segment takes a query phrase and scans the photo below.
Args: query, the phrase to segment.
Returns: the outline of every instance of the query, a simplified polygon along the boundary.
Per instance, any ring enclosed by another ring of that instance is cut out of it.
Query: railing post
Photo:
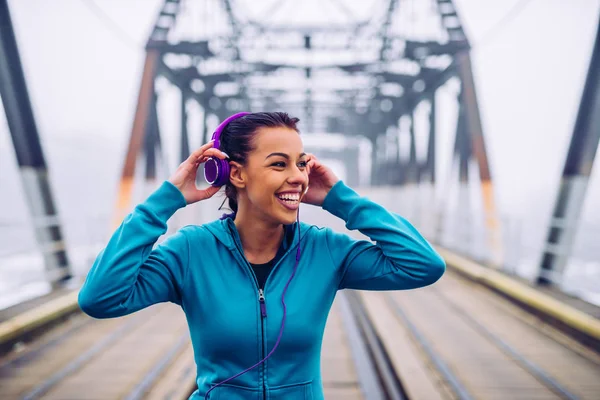
[[[591,59],[575,125],[562,175],[560,187],[546,241],[546,249],[543,254],[537,282],[543,285],[548,285],[556,282],[556,276],[562,275],[567,263],[576,231],[587,188],[600,138],[600,23],[599,21]],[[560,255],[551,249],[560,248]],[[558,225],[555,220],[562,220]]]
[[[48,176],[48,172],[28,92],[8,7],[7,0],[0,0],[0,95],[2,99],[26,197],[34,226],[35,236],[43,255],[47,277],[55,287],[72,277],[70,264],[67,255],[66,246],[61,229]]]

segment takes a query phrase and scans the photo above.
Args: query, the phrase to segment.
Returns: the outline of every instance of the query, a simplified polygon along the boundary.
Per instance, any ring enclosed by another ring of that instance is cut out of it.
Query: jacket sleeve
[[[339,180],[326,196],[322,208],[345,221],[346,228],[350,230],[358,230],[373,241],[351,239],[347,234],[336,233],[328,228],[326,232],[327,242],[332,260],[338,271],[339,283],[338,289],[389,290],[411,289],[426,286],[435,282],[444,274],[446,267],[445,262],[420,233],[404,218],[388,211],[380,205],[358,194]]]
[[[180,208],[185,206],[186,202],[180,191],[166,180],[158,189],[126,216],[105,247],[96,258],[78,295],[79,306],[87,314],[96,318],[111,318],[129,314],[154,304],[167,301],[180,304],[182,300],[182,288],[188,266],[189,248],[184,228],[169,237],[153,249],[159,237],[167,232],[167,220]]]

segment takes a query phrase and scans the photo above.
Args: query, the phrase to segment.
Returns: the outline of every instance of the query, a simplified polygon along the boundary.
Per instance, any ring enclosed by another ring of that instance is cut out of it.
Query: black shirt
[[[275,258],[270,261],[266,263],[262,264],[256,264],[250,263],[253,269],[256,276],[258,282],[259,288],[263,289],[269,274],[273,268],[275,264]]]
[[[275,257],[267,263],[261,264],[250,264],[256,276],[258,283],[260,289],[264,289],[266,281],[274,266],[285,253],[287,249],[290,245],[293,239],[293,230],[288,227],[285,227],[285,233],[284,238]]]

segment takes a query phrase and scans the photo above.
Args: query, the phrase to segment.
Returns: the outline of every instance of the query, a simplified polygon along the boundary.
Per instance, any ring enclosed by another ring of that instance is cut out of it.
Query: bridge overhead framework
[[[395,0],[376,2],[377,9],[368,20],[351,14],[341,2],[323,2],[323,7],[336,7],[345,16],[340,23],[325,25],[278,25],[266,20],[258,21],[245,16],[241,2],[228,1],[188,2],[184,4],[177,0],[166,0],[146,44],[146,58],[117,207],[116,221],[120,220],[129,203],[136,158],[143,146],[151,154],[158,144],[156,80],[162,77],[179,88],[182,94],[180,155],[183,160],[189,152],[189,135],[201,135],[203,143],[209,139],[209,119],[213,116],[221,120],[234,112],[283,109],[302,118],[304,130],[311,132],[330,132],[364,138],[371,143],[371,185],[436,181],[435,164],[435,91],[452,79],[459,83],[456,96],[459,107],[455,151],[461,166],[460,181],[464,183],[468,180],[468,160],[475,158],[488,215],[494,215],[492,183],[469,54],[470,45],[453,1],[433,1],[431,7],[423,7],[409,19],[405,3]],[[429,132],[426,160],[417,159],[414,116],[415,110],[422,103],[429,105]],[[202,126],[189,127],[185,103],[195,101],[203,110]],[[408,160],[401,159],[400,139],[400,118],[408,120]],[[275,2],[261,14],[270,16],[284,10],[288,2]]]
[[[442,88],[454,94],[456,103],[456,127],[453,133],[452,165],[457,165],[456,183],[459,219],[467,220],[472,203],[469,186],[475,176],[479,182],[476,188],[484,206],[483,223],[486,229],[488,261],[499,268],[504,262],[503,228],[499,222],[491,169],[482,124],[470,53],[472,47],[455,4],[452,0],[428,0],[405,2],[394,0],[372,1],[370,13],[356,13],[342,1],[309,2],[317,11],[304,22],[297,12],[297,18],[284,24],[276,16],[293,14],[299,7],[288,1],[263,4],[258,12],[248,13],[248,3],[242,0],[215,0],[197,1],[163,0],[145,45],[145,59],[114,211],[113,226],[117,226],[131,207],[135,172],[141,155],[145,159],[144,175],[147,182],[154,182],[164,153],[160,121],[165,117],[157,108],[166,85],[177,87],[181,94],[178,159],[184,160],[190,152],[190,142],[206,142],[217,121],[242,110],[285,110],[301,119],[301,130],[310,133],[333,133],[369,143],[369,176],[360,181],[374,186],[391,185],[447,186],[451,182],[441,182],[435,163],[440,149],[436,121],[438,110],[436,95]],[[1,86],[4,106],[32,214],[38,221],[36,235],[41,246],[55,246],[45,253],[48,275],[58,283],[70,280],[69,262],[50,187],[45,177],[45,161],[22,73],[7,2],[3,0]],[[598,38],[596,38],[577,120],[564,168],[562,184],[546,239],[545,251],[539,266],[538,284],[555,284],[560,281],[570,254],[598,143],[599,132],[597,91]],[[200,112],[199,124],[190,118],[192,102]],[[424,141],[417,140],[417,125],[424,127],[427,134]],[[320,14],[327,15],[327,23],[313,22]],[[420,121],[416,110],[425,110],[425,118]],[[345,154],[347,169],[354,155]],[[267,16],[260,19],[250,15]]]
[[[160,104],[168,86],[180,91],[177,157],[183,162],[193,150],[192,143],[208,141],[216,123],[239,111],[286,111],[301,119],[301,130],[308,135],[324,134],[337,145],[307,144],[304,150],[344,164],[347,184],[359,188],[393,212],[405,212],[438,247],[452,271],[444,282],[416,294],[342,293],[330,320],[324,348],[324,369],[331,373],[323,380],[332,398],[362,398],[365,393],[381,398],[469,398],[545,396],[549,398],[597,398],[600,388],[597,378],[600,367],[600,310],[557,289],[569,259],[600,137],[600,22],[596,35],[559,188],[535,277],[528,283],[505,274],[504,243],[495,202],[494,187],[470,53],[472,49],[454,0],[375,0],[367,19],[340,0],[318,1],[317,13],[331,15],[329,23],[278,23],[274,16],[291,14],[301,6],[289,0],[267,2],[258,13],[247,13],[248,2],[241,0],[162,0],[144,48],[144,59],[111,226],[117,227],[133,206],[136,169],[142,167],[144,184],[155,185],[166,152]],[[186,396],[195,385],[188,375],[195,367],[184,319],[165,306],[118,323],[99,324],[77,314],[76,292],[68,284],[72,275],[38,132],[16,43],[7,0],[0,0],[0,91],[36,235],[44,257],[46,275],[55,290],[50,296],[0,312],[0,346],[5,350],[34,338],[32,348],[0,360],[0,388],[9,388],[13,396],[68,398],[93,377],[95,368],[107,368],[112,353],[127,354],[119,362],[130,362],[131,374],[121,381],[130,398],[142,398],[152,391],[157,397]],[[436,187],[445,186],[435,165],[439,150],[438,91],[450,92],[456,106],[456,125],[452,131],[451,164],[456,167],[457,215],[438,213],[432,201]],[[473,180],[484,210],[478,231],[471,228]],[[333,226],[340,222],[309,209],[306,220]],[[119,397],[114,388],[95,380],[96,390],[107,398]],[[465,248],[448,250],[443,238],[453,235]],[[326,364],[334,363],[341,353],[346,370],[339,374]],[[463,250],[474,243],[487,251],[484,257]],[[361,169],[364,148],[368,148],[368,171]],[[418,127],[427,134],[424,141],[418,140]],[[53,333],[37,342],[40,331]],[[60,322],[75,315],[71,326]],[[446,229],[450,218],[458,229]],[[77,358],[68,354],[74,349],[81,353]],[[267,16],[260,20],[249,15]]]

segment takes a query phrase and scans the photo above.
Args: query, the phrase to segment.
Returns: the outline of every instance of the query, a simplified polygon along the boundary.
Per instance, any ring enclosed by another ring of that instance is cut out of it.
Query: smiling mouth
[[[279,200],[279,202],[287,208],[293,210],[297,209],[299,205],[300,201],[300,193],[286,193],[288,194],[283,194],[277,195],[276,193],[275,197]]]

